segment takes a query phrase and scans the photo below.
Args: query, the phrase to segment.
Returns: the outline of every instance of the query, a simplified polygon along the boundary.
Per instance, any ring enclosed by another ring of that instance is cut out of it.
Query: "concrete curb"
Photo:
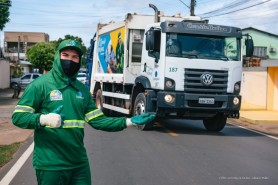
[[[278,126],[277,122],[273,123],[265,123],[260,121],[252,120],[247,118],[233,119],[229,118],[227,122],[230,123],[240,126],[246,127],[246,128],[260,132],[266,134],[277,137],[278,135]]]
[[[248,122],[254,124],[278,124],[278,121],[276,120],[256,120],[248,118],[242,117],[240,117],[240,120]]]

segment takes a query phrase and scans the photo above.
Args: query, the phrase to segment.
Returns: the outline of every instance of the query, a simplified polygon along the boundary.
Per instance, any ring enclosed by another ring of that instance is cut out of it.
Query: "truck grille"
[[[228,71],[215,70],[197,69],[185,69],[184,78],[184,90],[186,93],[197,94],[223,94],[227,93],[228,75]],[[204,85],[201,81],[201,77],[204,73],[208,73],[212,75],[213,77],[213,83],[210,85]]]

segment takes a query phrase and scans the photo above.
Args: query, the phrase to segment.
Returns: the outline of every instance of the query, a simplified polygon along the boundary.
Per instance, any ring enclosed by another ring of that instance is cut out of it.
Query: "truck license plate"
[[[214,104],[215,102],[214,98],[199,98],[199,102],[198,100],[199,104]]]

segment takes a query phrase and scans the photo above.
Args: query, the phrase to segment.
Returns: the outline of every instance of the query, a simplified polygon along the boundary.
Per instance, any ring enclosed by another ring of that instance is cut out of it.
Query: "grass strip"
[[[18,149],[19,149],[20,145],[20,143],[13,143],[15,144],[7,145],[3,145],[5,146],[0,145],[0,167],[4,166],[7,163],[13,158],[13,156]]]

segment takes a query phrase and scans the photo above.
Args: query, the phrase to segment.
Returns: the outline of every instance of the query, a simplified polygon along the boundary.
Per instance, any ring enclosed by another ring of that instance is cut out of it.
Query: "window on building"
[[[7,42],[6,46],[7,45],[6,49],[5,47],[5,52],[12,53],[17,53],[18,51],[18,42]],[[23,44],[21,41],[19,44],[19,52],[22,53],[23,53]]]
[[[254,47],[254,51],[253,55],[257,57],[266,57],[267,55],[267,47],[254,46],[256,47]]]

